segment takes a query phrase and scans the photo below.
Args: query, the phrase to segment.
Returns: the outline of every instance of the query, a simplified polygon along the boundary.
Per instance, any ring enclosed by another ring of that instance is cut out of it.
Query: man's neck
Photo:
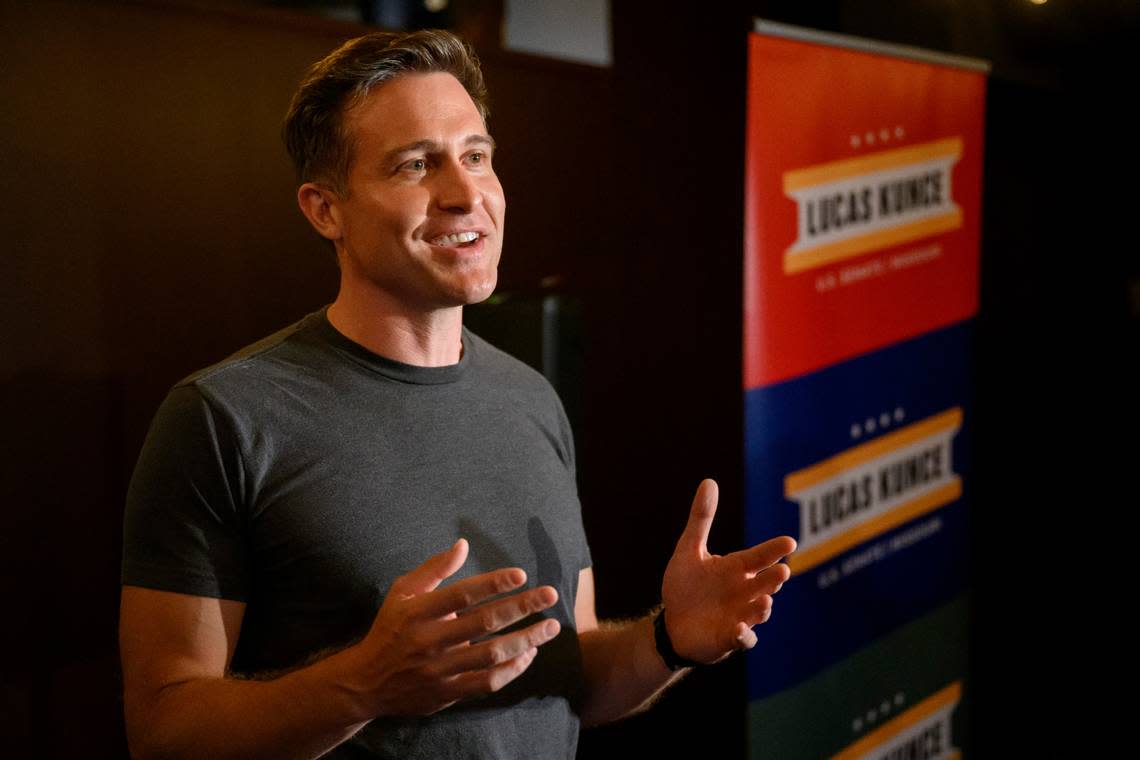
[[[372,298],[354,298],[343,290],[328,310],[328,319],[334,328],[351,340],[384,357],[413,366],[435,367],[452,365],[459,362],[462,352],[462,308],[458,307],[427,312],[415,312],[396,304]]]

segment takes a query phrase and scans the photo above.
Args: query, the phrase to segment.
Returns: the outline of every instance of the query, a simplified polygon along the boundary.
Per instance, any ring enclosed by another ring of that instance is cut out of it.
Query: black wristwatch
[[[653,622],[655,643],[656,649],[666,665],[671,671],[699,666],[703,664],[683,657],[676,652],[670,639],[665,624],[665,611],[663,607],[657,614]]]

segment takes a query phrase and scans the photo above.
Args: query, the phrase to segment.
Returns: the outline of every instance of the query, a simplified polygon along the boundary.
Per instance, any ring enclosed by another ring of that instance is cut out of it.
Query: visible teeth
[[[435,245],[453,245],[471,242],[477,239],[480,235],[476,232],[464,232],[441,236],[429,242]]]

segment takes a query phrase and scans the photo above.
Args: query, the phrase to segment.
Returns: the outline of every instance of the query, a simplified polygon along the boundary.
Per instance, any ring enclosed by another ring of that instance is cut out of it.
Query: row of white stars
[[[860,437],[864,434],[871,434],[880,428],[888,428],[892,423],[898,423],[903,421],[905,417],[905,411],[900,407],[896,407],[892,413],[884,412],[879,415],[877,419],[874,417],[869,417],[861,423],[857,422],[853,423],[850,428],[850,434],[851,438],[856,439]]]
[[[889,715],[892,709],[891,701],[885,698],[877,708],[873,707],[866,712],[865,716],[857,716],[852,721],[852,731],[857,733],[862,731],[865,725],[873,724],[878,720]],[[901,692],[897,692],[893,698],[894,708],[900,708],[905,702],[905,695]]]
[[[849,137],[851,148],[859,148],[863,144],[870,146],[875,144],[878,141],[884,143],[889,142],[893,138],[897,140],[902,139],[905,135],[905,129],[901,126],[896,126],[893,130],[883,127],[877,133],[871,129],[862,135],[857,134],[853,134]]]

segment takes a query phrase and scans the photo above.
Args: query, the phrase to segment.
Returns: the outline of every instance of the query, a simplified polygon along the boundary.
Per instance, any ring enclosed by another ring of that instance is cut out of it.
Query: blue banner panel
[[[970,498],[971,358],[972,319],[792,380],[746,391],[746,532],[749,545],[783,533],[795,537],[800,546],[788,561],[795,574],[780,593],[773,618],[759,630],[760,644],[749,658],[749,699],[756,700],[796,685],[896,629],[961,596],[967,586],[967,506]]]

